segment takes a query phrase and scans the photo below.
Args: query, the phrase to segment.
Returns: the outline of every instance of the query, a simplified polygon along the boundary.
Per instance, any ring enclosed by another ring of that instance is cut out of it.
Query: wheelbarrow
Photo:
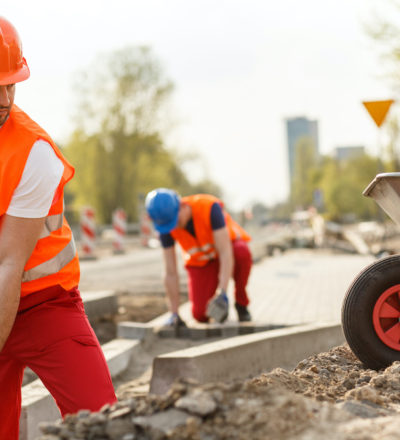
[[[342,325],[345,337],[350,347],[354,353],[366,367],[377,370],[386,367],[396,360],[400,360],[400,253],[379,260],[369,265],[354,279],[345,296],[342,306]],[[379,173],[363,192],[363,196],[372,197],[396,224],[400,226],[400,173]]]

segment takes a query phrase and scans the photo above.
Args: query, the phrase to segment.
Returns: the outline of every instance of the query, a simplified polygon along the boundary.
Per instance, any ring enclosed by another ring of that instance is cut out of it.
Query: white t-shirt
[[[45,140],[37,140],[33,146],[28,157],[20,182],[13,194],[12,199],[6,213],[14,217],[31,218],[39,218],[47,216],[50,208],[57,188],[61,179],[64,169],[62,161],[58,158],[53,149]]]

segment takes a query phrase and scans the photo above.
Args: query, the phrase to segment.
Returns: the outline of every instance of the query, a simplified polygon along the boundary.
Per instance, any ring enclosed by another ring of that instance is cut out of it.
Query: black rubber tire
[[[400,352],[389,347],[380,340],[375,331],[373,324],[373,309],[379,297],[389,288],[400,283],[400,255],[393,255],[373,263],[367,267],[356,277],[346,293],[342,306],[342,326],[345,337],[350,347],[354,353],[366,367],[377,370],[381,369],[386,367],[395,361],[400,360]]]

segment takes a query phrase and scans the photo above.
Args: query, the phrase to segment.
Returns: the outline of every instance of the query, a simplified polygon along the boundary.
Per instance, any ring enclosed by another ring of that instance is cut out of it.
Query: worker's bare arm
[[[165,266],[164,283],[166,291],[169,304],[170,311],[177,314],[180,300],[179,295],[179,276],[177,268],[177,264],[175,246],[171,246],[163,249],[163,254]]]
[[[45,218],[33,219],[15,217],[5,214],[0,220],[0,350],[1,350],[9,334],[14,322],[20,299],[20,289],[24,267],[34,248],[44,225]]]
[[[215,246],[218,253],[220,262],[219,275],[219,288],[226,291],[228,286],[229,280],[232,275],[233,269],[233,256],[232,245],[227,227],[224,227],[213,231]]]

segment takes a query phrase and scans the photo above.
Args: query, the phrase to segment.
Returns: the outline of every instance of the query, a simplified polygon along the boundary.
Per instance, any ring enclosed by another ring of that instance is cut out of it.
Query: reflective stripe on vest
[[[71,236],[71,239],[67,246],[54,257],[23,273],[22,282],[27,282],[31,281],[50,275],[54,274],[58,272],[65,266],[73,260],[76,254],[76,248],[73,236]]]
[[[63,213],[59,214],[53,215],[46,217],[44,227],[39,237],[39,239],[45,238],[51,234],[51,232],[55,231],[61,228],[63,224]]]
[[[185,251],[185,259],[188,260],[194,255],[200,252],[204,252],[204,254],[199,256],[198,259],[201,260],[209,260],[213,259],[217,257],[217,254],[215,249],[213,245],[209,243],[206,244],[200,247],[193,247]]]
[[[71,240],[64,249],[51,259],[44,262],[23,273],[22,283],[35,280],[58,272],[75,257],[76,251],[75,243],[73,238],[71,235]],[[53,215],[46,217],[44,226],[39,238],[40,239],[47,237],[54,231],[61,229],[63,223],[64,213]]]

